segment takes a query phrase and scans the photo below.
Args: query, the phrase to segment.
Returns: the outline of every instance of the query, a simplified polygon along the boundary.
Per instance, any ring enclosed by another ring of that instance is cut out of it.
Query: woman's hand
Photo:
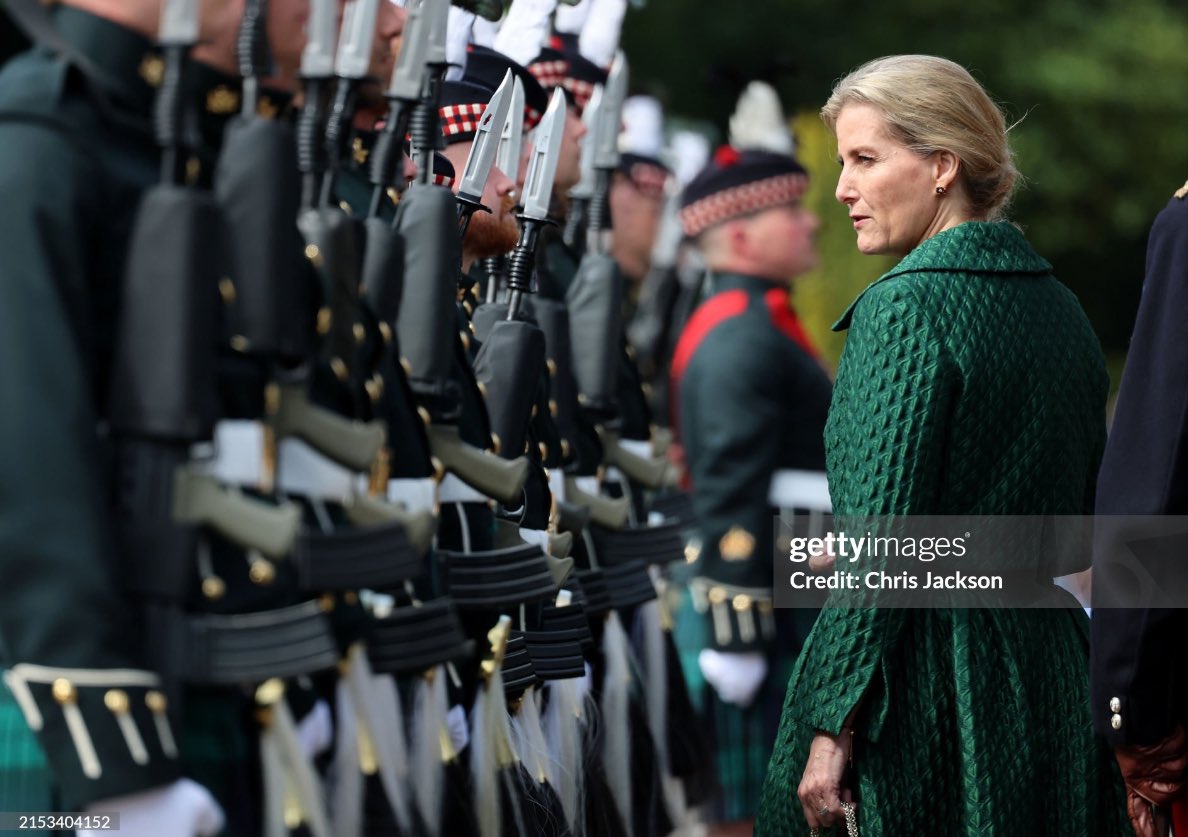
[[[808,760],[797,792],[807,824],[813,829],[830,826],[842,821],[841,801],[852,802],[853,797],[851,789],[842,787],[841,783],[850,756],[852,745],[852,730],[843,726],[840,737],[818,732],[811,743]]]

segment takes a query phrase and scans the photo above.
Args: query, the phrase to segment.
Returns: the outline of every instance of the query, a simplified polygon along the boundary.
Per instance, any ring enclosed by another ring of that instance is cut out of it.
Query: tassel
[[[551,770],[550,781],[557,793],[574,837],[583,837],[585,821],[583,789],[584,781],[584,758],[582,748],[582,727],[585,721],[579,690],[579,679],[569,679],[549,682],[548,702],[543,722],[550,755],[548,763]]]
[[[481,837],[500,837],[500,825],[503,820],[502,797],[514,806],[519,797],[515,784],[517,760],[512,746],[510,724],[504,695],[501,672],[496,668],[489,676],[486,685],[478,692],[472,712],[470,767],[477,816]],[[518,823],[522,823],[522,817],[513,811],[512,815]],[[527,833],[526,829],[519,828],[518,833]]]
[[[360,766],[360,745],[353,698],[345,680],[340,678],[336,688],[336,741],[332,769],[332,787],[331,798],[334,833],[336,837],[359,837],[362,833],[362,811],[364,804],[364,781]]]
[[[627,638],[616,611],[611,611],[606,617],[603,639],[603,652],[606,666],[601,699],[602,731],[602,758],[611,794],[622,820],[629,828],[633,821],[632,810],[631,750],[629,736],[629,707],[631,688],[631,666]]]
[[[383,721],[372,733],[380,756],[380,778],[393,810],[396,821],[403,833],[412,833],[411,803],[409,797],[409,754],[405,734],[405,720],[401,698],[392,676],[368,674],[372,686],[376,718]]]
[[[664,800],[670,819],[676,824],[686,820],[687,811],[682,784],[673,777],[668,742],[669,720],[668,716],[669,690],[667,653],[659,601],[649,601],[638,607],[633,633],[643,672],[648,723],[655,744]]]
[[[412,725],[411,756],[414,795],[421,822],[430,837],[439,837],[444,793],[444,759],[442,736],[448,736],[445,719],[448,710],[445,671],[440,665],[425,674],[417,683],[415,689]]]

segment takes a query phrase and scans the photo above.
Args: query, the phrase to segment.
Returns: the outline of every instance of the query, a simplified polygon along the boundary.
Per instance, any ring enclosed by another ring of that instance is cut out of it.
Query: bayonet
[[[246,7],[236,43],[236,55],[238,67],[243,80],[243,91],[241,113],[246,119],[252,117],[256,112],[258,97],[258,81],[261,76],[265,75],[271,62],[266,34],[267,0],[247,0]]]
[[[531,291],[531,278],[537,240],[541,226],[548,223],[548,213],[567,113],[564,91],[556,89],[544,116],[537,129],[533,148],[525,178],[520,236],[511,258],[508,281],[511,293],[507,320],[513,320],[517,317],[522,295]]]
[[[339,79],[330,116],[327,120],[325,142],[328,159],[327,176],[323,179],[321,201],[323,206],[329,205],[333,194],[334,179],[344,155],[354,113],[358,84],[367,75],[374,38],[380,0],[349,0],[344,12],[335,64],[335,74]]]
[[[609,248],[608,236],[603,233],[609,230],[611,222],[608,205],[608,195],[611,173],[619,163],[619,154],[617,145],[622,109],[628,87],[628,69],[624,53],[620,49],[615,55],[604,91],[596,133],[593,138],[592,164],[595,170],[595,184],[589,207],[589,217],[587,235],[587,248],[594,252],[605,253]]]
[[[517,178],[523,139],[525,93],[522,81],[516,76],[513,80],[512,96],[509,112],[504,122],[496,157],[496,166],[515,182]]]
[[[167,0],[162,11],[158,35],[159,44],[167,47],[178,46],[189,48],[197,43],[199,31],[199,0]]]
[[[400,161],[412,111],[420,99],[425,77],[428,36],[421,0],[409,4],[400,53],[385,95],[389,105],[384,127],[377,140],[371,155],[370,182],[374,185],[368,218],[378,217],[386,190],[393,186],[399,191],[403,191],[404,186]]]
[[[338,0],[311,0],[310,15],[307,29],[308,39],[302,58],[301,73],[304,80],[304,101],[297,124],[298,165],[303,175],[302,204],[303,209],[312,208],[321,191],[321,181],[326,168],[325,147],[321,140],[325,115],[325,95],[327,83],[333,77]]]
[[[441,83],[447,66],[447,35],[450,1],[446,0],[422,0],[422,12],[426,36],[424,61],[426,66],[419,104],[414,111],[410,126],[410,140],[417,169],[417,180],[423,183],[431,183],[433,175],[432,168],[433,154],[441,141],[438,110]]]
[[[484,207],[481,202],[500,141],[496,131],[501,129],[507,121],[511,103],[514,74],[508,70],[501,84],[491,98],[477,124],[476,133],[460,180],[456,197],[460,222],[460,234],[464,237],[471,216],[479,208],[490,212],[490,207]]]
[[[517,181],[523,138],[525,93],[522,81],[516,76],[513,86],[511,105],[503,127],[496,157],[496,166],[513,181]],[[506,267],[506,257],[502,255],[485,258],[483,262],[487,275],[486,302],[491,303],[495,301]]]
[[[589,205],[596,191],[597,179],[594,164],[596,141],[599,134],[603,111],[604,89],[603,85],[596,85],[582,115],[582,120],[586,130],[580,158],[581,179],[570,191],[571,203],[563,233],[563,240],[579,260],[584,249],[584,239],[589,216]]]
[[[617,144],[623,105],[626,98],[629,74],[625,54],[621,50],[616,53],[604,90],[597,135],[594,139],[593,166],[597,169],[612,170],[618,165],[619,153]]]
[[[311,0],[309,17],[306,28],[307,42],[302,55],[300,74],[306,80],[331,78],[334,71],[337,17],[337,0]]]
[[[523,215],[526,219],[542,222],[547,220],[558,159],[565,126],[566,108],[564,93],[559,88],[554,93],[544,117],[536,130],[534,145],[525,179],[524,190]]]
[[[589,101],[583,111],[582,120],[586,130],[580,161],[581,180],[570,191],[570,196],[575,199],[583,199],[587,201],[594,196],[595,185],[594,154],[600,126],[604,95],[604,85],[596,85]]]
[[[341,79],[356,81],[367,76],[372,49],[379,6],[379,0],[348,0],[344,11],[335,64],[335,75]]]

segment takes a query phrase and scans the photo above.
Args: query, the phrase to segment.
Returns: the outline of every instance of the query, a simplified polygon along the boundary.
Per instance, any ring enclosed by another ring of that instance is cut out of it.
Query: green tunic
[[[859,298],[837,327],[850,327],[826,431],[827,469],[835,511],[841,515],[908,514],[1079,514],[1091,511],[1095,476],[1103,444],[1107,379],[1099,344],[1074,296],[1051,276],[1051,269],[1011,224],[972,222],[926,240]],[[1091,729],[1087,687],[1087,620],[1079,610],[910,610],[836,608],[823,611],[793,672],[762,800],[756,834],[779,835],[808,833],[796,792],[815,730],[837,734],[850,711],[862,701],[855,723],[854,777],[861,835],[992,834],[1096,835],[1129,833],[1117,769]]]

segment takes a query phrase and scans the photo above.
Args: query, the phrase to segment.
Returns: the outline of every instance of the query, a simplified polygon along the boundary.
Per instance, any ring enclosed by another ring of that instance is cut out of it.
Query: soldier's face
[[[476,212],[472,217],[463,245],[465,256],[479,258],[505,254],[514,248],[518,238],[518,227],[514,216],[515,198],[515,183],[496,166],[492,166],[480,201],[490,212]],[[471,142],[449,144],[443,152],[453,165],[457,173],[463,172],[472,146]],[[460,186],[461,176],[455,178],[454,191]]]
[[[820,225],[817,216],[797,202],[763,211],[747,220],[746,245],[749,255],[754,261],[758,274],[774,280],[784,280],[806,273],[817,265],[818,259],[815,244],[815,234]]]
[[[618,172],[614,176],[609,195],[609,199],[614,227],[612,242],[612,255],[629,278],[641,279],[650,265],[652,248],[658,231],[664,199],[663,187],[665,174],[662,169],[637,162],[636,168],[645,167],[653,172],[639,172],[638,178]],[[660,179],[652,181],[653,173]]]

